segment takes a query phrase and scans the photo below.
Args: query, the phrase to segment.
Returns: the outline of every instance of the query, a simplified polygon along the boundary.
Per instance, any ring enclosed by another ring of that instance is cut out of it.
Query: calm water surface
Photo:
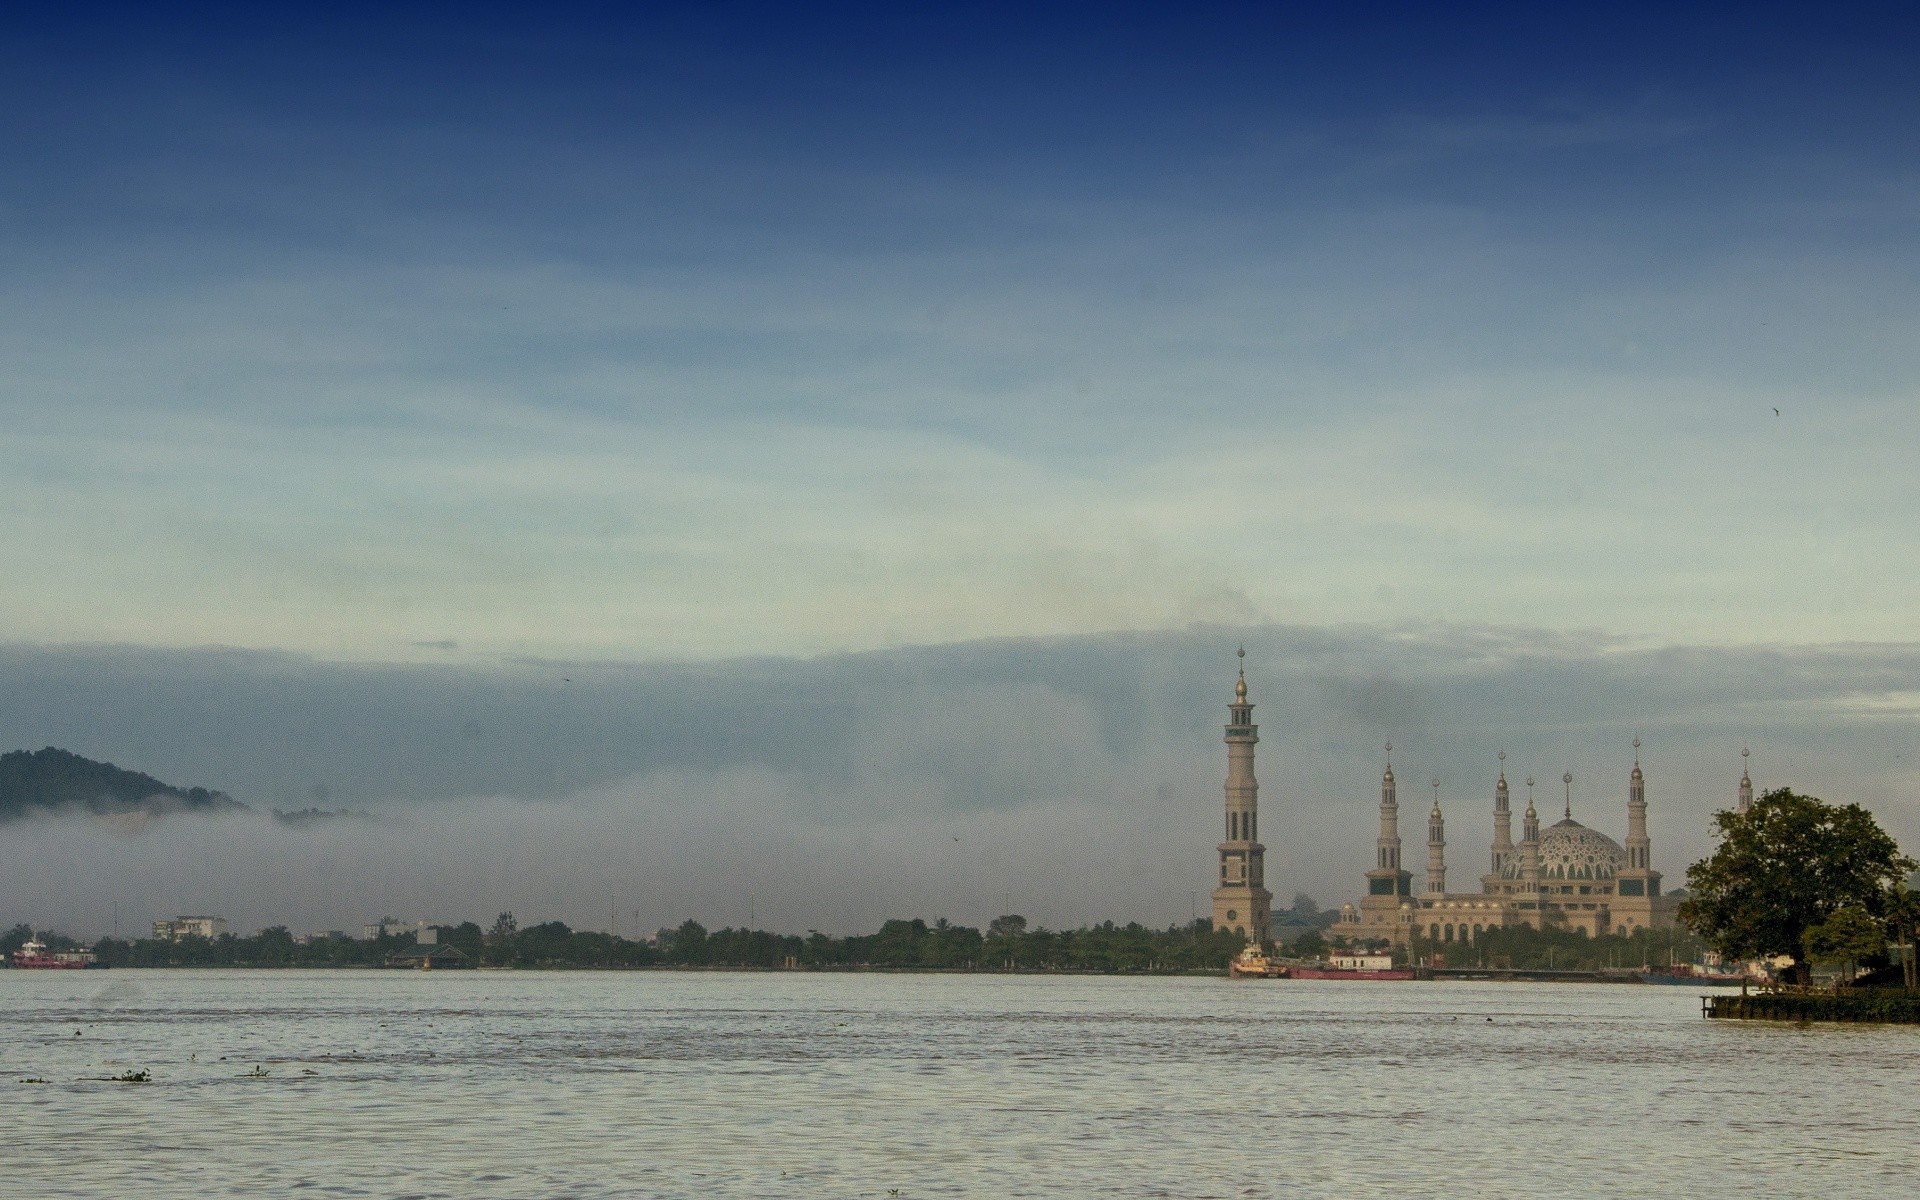
[[[1378,984],[976,976],[602,973],[0,971],[0,1123],[9,1143],[0,1196],[354,1196],[398,1197],[801,1196],[1623,1196],[1761,1192],[1799,1196],[1911,1196],[1920,1191],[1919,1028],[1745,1026],[1703,1021],[1691,989],[1579,985]],[[104,1081],[130,1068],[152,1071],[144,1086]]]

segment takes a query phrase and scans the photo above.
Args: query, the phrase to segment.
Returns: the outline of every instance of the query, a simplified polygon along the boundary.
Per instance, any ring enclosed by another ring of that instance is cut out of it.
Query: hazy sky
[[[1630,6],[1098,6],[449,7],[294,16],[252,8],[9,13],[0,35],[0,641],[9,645],[1,746],[56,744],[265,804],[325,793],[366,805],[575,797],[580,813],[676,771],[674,822],[735,796],[777,838],[833,822],[839,778],[933,822],[992,777],[1001,821],[1068,822],[1103,797],[1058,784],[1046,746],[1095,737],[1104,786],[1151,778],[1205,811],[1215,802],[1225,655],[1246,636],[1277,683],[1291,647],[1340,643],[1381,687],[1426,687],[1427,645],[1570,645],[1618,673],[1589,735],[1535,747],[1615,774],[1638,709],[1660,710],[1705,800],[1757,723],[1835,790],[1912,803],[1888,753],[1852,773],[1776,707],[1766,669],[1733,672],[1767,720],[1736,722],[1688,688],[1699,662],[1845,661],[1826,699],[1852,756],[1913,744],[1920,615],[1920,114],[1914,21],[1902,6],[1685,12]],[[966,705],[933,736],[922,711],[876,727],[842,669],[899,681],[939,654],[1016,665],[953,687]],[[1154,846],[1152,916],[1210,878],[1212,830],[1131,810],[1123,837]],[[1346,798],[1395,721],[1345,718],[1321,711],[1297,782]],[[1088,684],[1065,713],[1044,698],[1120,630],[1158,656],[1099,678],[1171,697],[1112,746],[1111,715],[1136,703]],[[1575,729],[1591,678],[1544,672],[1524,654],[1504,682]],[[1473,719],[1434,758],[1484,775],[1499,723]],[[784,700],[770,713],[728,696],[742,673],[773,672]],[[835,913],[824,852],[809,851],[816,911]],[[390,731],[419,725],[461,741],[402,746]],[[977,732],[1017,717],[1029,749]],[[736,774],[764,758],[770,792]]]

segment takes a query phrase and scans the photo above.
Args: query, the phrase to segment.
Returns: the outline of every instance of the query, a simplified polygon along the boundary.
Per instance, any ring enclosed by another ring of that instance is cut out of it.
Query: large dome
[[[1541,880],[1605,881],[1613,879],[1617,871],[1626,865],[1625,851],[1610,838],[1569,818],[1558,823],[1542,833],[1539,844]],[[1522,878],[1524,865],[1521,853],[1517,849],[1502,868],[1501,877],[1510,881]]]

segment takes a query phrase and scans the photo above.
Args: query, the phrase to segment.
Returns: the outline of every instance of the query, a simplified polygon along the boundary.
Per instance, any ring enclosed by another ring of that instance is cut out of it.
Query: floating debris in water
[[[143,1083],[150,1082],[151,1078],[150,1071],[143,1069],[139,1070],[130,1070],[118,1076],[111,1077],[111,1081],[125,1083]]]

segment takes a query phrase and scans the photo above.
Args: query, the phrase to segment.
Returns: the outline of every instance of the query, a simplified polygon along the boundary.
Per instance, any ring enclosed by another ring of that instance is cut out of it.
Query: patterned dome
[[[1539,841],[1540,878],[1544,880],[1604,881],[1613,879],[1617,871],[1626,865],[1625,851],[1611,839],[1570,819],[1565,819],[1543,832]],[[1502,879],[1515,880],[1522,878],[1524,865],[1522,855],[1517,850],[1502,868]]]

